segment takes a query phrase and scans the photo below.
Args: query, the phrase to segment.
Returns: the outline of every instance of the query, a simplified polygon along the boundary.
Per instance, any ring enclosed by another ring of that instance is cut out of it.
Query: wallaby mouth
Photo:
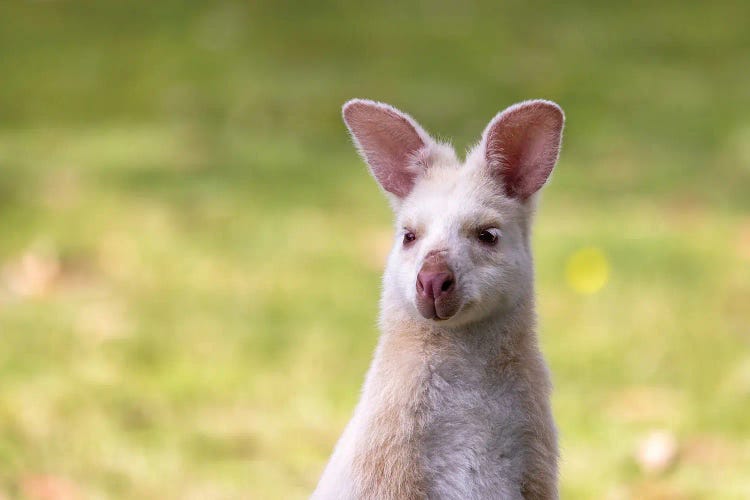
[[[439,303],[437,301],[433,302],[422,301],[418,300],[417,303],[417,308],[419,312],[425,319],[437,321],[444,321],[453,317],[456,313],[458,309],[457,304],[454,305],[453,303],[447,304],[443,302]]]

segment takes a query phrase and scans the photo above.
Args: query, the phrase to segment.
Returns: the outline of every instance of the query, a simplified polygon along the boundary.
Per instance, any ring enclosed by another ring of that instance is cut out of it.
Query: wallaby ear
[[[564,122],[564,113],[557,104],[544,100],[532,100],[516,104],[499,113],[489,124],[483,133],[482,142],[486,162],[492,173],[499,178],[507,195],[524,201],[540,189],[547,181],[558,159]]]
[[[409,194],[419,173],[418,159],[423,151],[433,142],[429,135],[409,116],[386,104],[360,99],[352,99],[343,106],[343,118],[363,159],[367,162],[374,176],[384,190],[402,199]]]

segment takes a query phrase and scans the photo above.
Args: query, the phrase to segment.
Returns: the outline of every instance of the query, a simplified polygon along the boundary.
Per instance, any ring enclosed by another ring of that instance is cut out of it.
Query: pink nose
[[[417,291],[420,296],[431,301],[435,301],[442,296],[451,292],[455,284],[455,279],[453,273],[447,268],[439,270],[423,270],[419,272],[417,279]]]
[[[433,251],[427,255],[417,276],[416,285],[416,304],[418,312],[426,319],[443,320],[450,318],[456,313],[460,306],[460,298],[456,290],[456,277],[448,264],[446,251]]]

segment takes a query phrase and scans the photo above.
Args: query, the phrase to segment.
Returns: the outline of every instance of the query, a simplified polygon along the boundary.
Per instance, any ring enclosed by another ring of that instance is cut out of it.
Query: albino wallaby
[[[461,163],[451,146],[435,141],[409,116],[388,105],[356,98],[343,105],[343,118],[362,157],[392,203],[396,217],[396,238],[384,273],[380,320],[381,336],[355,413],[340,439],[316,489],[313,499],[557,499],[557,437],[549,402],[551,383],[536,338],[530,227],[537,191],[545,184],[558,159],[564,120],[562,109],[551,101],[535,100],[515,104],[494,117],[484,131],[480,141]]]

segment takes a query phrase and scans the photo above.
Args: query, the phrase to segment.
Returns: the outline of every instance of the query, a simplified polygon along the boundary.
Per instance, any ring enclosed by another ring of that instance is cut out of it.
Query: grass
[[[339,116],[339,105],[354,95],[380,99],[408,110],[430,130],[453,138],[459,150],[471,144],[494,113],[517,100],[533,97],[553,98],[566,109],[568,120],[562,160],[542,200],[535,233],[541,338],[556,384],[554,407],[562,439],[562,489],[564,498],[747,498],[750,494],[750,306],[750,120],[747,7],[739,2],[612,5],[586,1],[564,3],[390,4],[203,3],[166,1],[129,3],[28,2],[3,6],[0,27],[0,339],[0,498],[304,498],[311,492],[334,443],[350,415],[375,342],[379,276],[390,238],[390,215],[385,202],[350,145]],[[680,454],[671,468],[661,473],[642,472],[634,458],[641,439],[660,428],[676,437]],[[566,268],[579,250],[593,247],[606,258],[606,284],[590,293],[579,293]]]

